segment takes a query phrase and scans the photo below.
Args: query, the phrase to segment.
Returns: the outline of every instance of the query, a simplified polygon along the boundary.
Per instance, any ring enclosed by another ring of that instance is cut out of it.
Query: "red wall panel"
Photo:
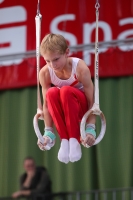
[[[95,1],[87,0],[53,0],[46,1],[44,0],[40,0],[40,11],[42,15],[42,21],[41,38],[43,38],[45,34],[52,32],[62,34],[68,41],[70,46],[74,46],[80,44],[88,44],[95,41]],[[0,57],[3,55],[21,53],[32,50],[35,50],[36,41],[35,32],[35,19],[38,1],[14,0],[10,1],[6,0],[0,0]],[[113,1],[100,0],[99,17],[99,41],[122,40],[128,38],[133,37],[133,0],[111,0]],[[115,47],[106,47],[103,49],[99,48],[99,73],[100,77],[112,77],[133,75],[133,45],[130,43],[124,45]],[[12,60],[0,61],[0,89],[6,89],[24,87],[36,85],[36,58],[22,58]],[[77,56],[84,59],[90,69],[93,77],[94,73],[94,49],[73,53],[73,56]],[[41,67],[45,64],[41,57]]]

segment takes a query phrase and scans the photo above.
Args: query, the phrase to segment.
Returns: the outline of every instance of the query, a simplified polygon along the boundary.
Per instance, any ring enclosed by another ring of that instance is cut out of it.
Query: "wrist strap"
[[[94,129],[90,127],[87,127],[85,131],[87,133],[85,134],[90,134],[94,136],[96,139],[96,133]]]
[[[88,123],[87,125],[86,123],[86,128],[91,128],[95,130],[96,126],[95,128],[95,124]]]
[[[50,131],[45,131],[44,136],[47,136],[51,138],[53,142],[56,138],[55,134]]]

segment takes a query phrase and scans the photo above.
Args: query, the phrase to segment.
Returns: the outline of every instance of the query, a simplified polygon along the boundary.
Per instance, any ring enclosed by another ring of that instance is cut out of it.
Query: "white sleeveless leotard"
[[[49,74],[50,72],[51,83],[55,86],[59,88],[60,88],[64,86],[71,86],[83,91],[83,87],[82,83],[80,83],[76,77],[77,77],[76,74],[77,65],[80,59],[78,58],[74,58],[73,56],[72,61],[72,71],[71,75],[69,79],[63,80],[57,77],[54,71],[51,67],[48,66]]]

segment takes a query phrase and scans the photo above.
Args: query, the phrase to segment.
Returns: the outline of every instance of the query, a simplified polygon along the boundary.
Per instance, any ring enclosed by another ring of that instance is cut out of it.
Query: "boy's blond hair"
[[[52,52],[58,52],[59,54],[63,54],[67,51],[66,50],[68,47],[67,43],[65,39],[62,35],[50,33],[51,34],[47,34],[43,39],[40,46],[40,52],[43,57],[43,53],[44,54],[49,51]]]

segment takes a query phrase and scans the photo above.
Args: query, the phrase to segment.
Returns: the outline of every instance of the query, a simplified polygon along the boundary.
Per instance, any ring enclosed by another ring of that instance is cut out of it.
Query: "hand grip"
[[[38,120],[40,116],[38,113],[34,116],[33,120],[33,124],[36,135],[42,144],[44,144],[44,139],[39,129],[38,124]],[[47,144],[45,147],[45,150],[50,150],[50,148]]]
[[[95,108],[94,108],[90,109],[90,110],[86,112],[81,121],[80,127],[80,131],[82,139],[84,140],[86,137],[85,129],[86,123],[87,118],[92,114],[99,115],[101,120],[101,129],[100,133],[96,139],[94,144],[92,145],[95,145],[99,143],[103,138],[105,134],[106,128],[106,120],[104,115],[100,109],[98,110],[97,108],[95,111]],[[91,146],[86,145],[86,147],[90,148],[89,147]]]

